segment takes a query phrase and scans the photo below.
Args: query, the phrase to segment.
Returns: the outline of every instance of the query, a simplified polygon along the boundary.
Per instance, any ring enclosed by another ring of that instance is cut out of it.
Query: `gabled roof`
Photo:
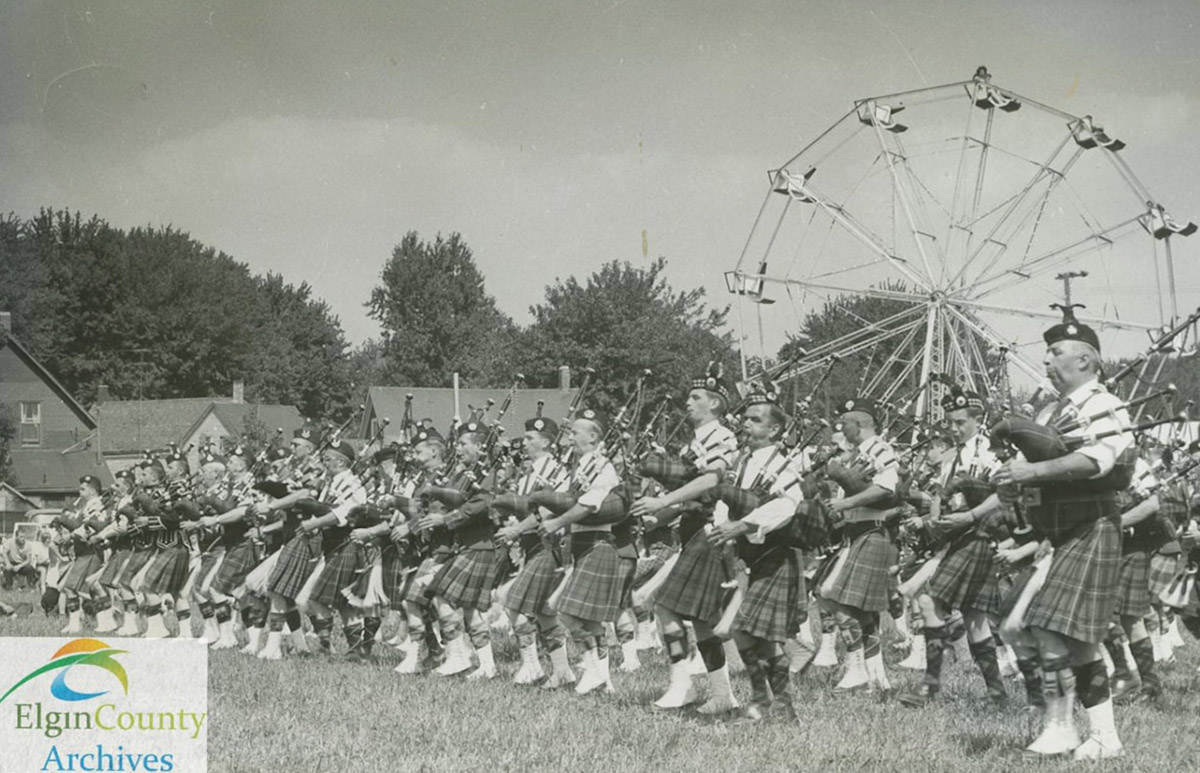
[[[216,401],[215,397],[154,400],[111,401],[98,404],[95,408],[99,427],[100,449],[102,453],[131,453],[165,448],[171,443],[179,443],[202,414]]]
[[[85,475],[93,475],[99,478],[106,488],[112,483],[113,478],[107,467],[95,451],[83,451],[65,454],[57,450],[11,448],[10,452],[11,462],[11,473],[9,480],[13,487],[25,494],[54,491],[72,491],[78,488],[80,478]]]
[[[384,387],[369,387],[364,420],[359,429],[359,436],[365,438],[371,432],[370,421],[388,418],[391,422],[384,435],[386,441],[400,436],[400,426],[404,413],[406,395],[412,394],[412,420],[431,419],[434,427],[443,434],[448,430],[455,415],[454,389],[448,388]],[[544,401],[543,416],[560,423],[567,414],[578,389],[527,389],[517,390],[508,411],[501,421],[509,438],[518,437],[524,432],[524,421],[536,415],[538,399]],[[470,406],[484,408],[489,398],[496,402],[486,418],[493,421],[508,392],[507,389],[471,389],[459,389],[460,418],[465,422],[470,414]]]
[[[101,451],[106,454],[139,453],[143,451],[166,448],[170,443],[183,443],[210,414],[214,414],[231,436],[238,437],[243,433],[246,415],[255,409],[269,431],[282,426],[287,433],[303,424],[303,420],[295,406],[234,402],[232,398],[208,397],[154,400],[112,401],[96,406]]]
[[[89,429],[95,429],[97,425],[96,420],[87,410],[29,351],[19,340],[10,333],[0,331],[0,349],[7,345],[30,369],[34,371],[77,416]]]
[[[213,414],[233,437],[239,437],[244,433],[246,417],[253,412],[269,432],[282,427],[285,437],[290,438],[292,432],[305,424],[304,419],[296,406],[267,404],[258,405],[254,404],[225,402],[214,402],[200,416],[183,437],[190,437],[209,414]]]

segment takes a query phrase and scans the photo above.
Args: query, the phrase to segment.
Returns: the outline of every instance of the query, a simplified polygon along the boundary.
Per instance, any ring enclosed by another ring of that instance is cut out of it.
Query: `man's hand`
[[[446,521],[446,513],[430,513],[423,516],[419,519],[419,527],[422,531],[443,526]]]
[[[993,559],[994,563],[1000,568],[1007,570],[1011,570],[1020,559],[1018,554],[1019,550],[1016,548],[1011,548],[997,551]]]
[[[391,528],[390,533],[390,537],[393,542],[399,542],[405,539],[410,533],[410,529],[409,525],[405,523]]]
[[[752,524],[741,521],[729,521],[713,528],[707,536],[708,543],[715,545],[722,545],[726,543],[734,541],[741,537],[750,533],[754,530]]]
[[[942,514],[935,520],[931,522],[931,528],[938,534],[944,534],[972,526],[974,522],[970,510],[965,512],[949,513]]]
[[[495,534],[496,538],[504,542],[509,543],[516,541],[520,535],[520,530],[515,526],[506,526],[497,530]]]
[[[269,514],[273,511],[269,503],[265,502],[259,502],[254,505],[254,512],[261,517]]]
[[[1035,482],[1036,478],[1034,465],[1027,461],[1019,459],[1013,459],[1004,463],[991,479],[998,486],[1027,484]]]
[[[358,542],[364,542],[368,540],[373,536],[370,530],[365,528],[356,528],[351,531],[349,536],[351,540]]]
[[[665,507],[664,501],[664,497],[649,496],[640,498],[636,500],[630,510],[630,514],[636,517],[642,517],[654,514]]]
[[[298,529],[306,533],[310,532],[317,528],[316,518],[310,518],[301,522],[298,526]]]
[[[538,532],[543,535],[552,535],[563,528],[564,524],[560,518],[549,518],[542,521],[539,525]]]

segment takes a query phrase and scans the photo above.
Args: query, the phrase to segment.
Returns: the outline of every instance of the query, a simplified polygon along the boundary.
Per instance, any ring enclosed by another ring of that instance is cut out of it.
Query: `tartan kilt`
[[[304,532],[297,532],[279,552],[279,556],[266,584],[268,592],[277,594],[287,599],[294,600],[302,589],[313,571],[319,557],[319,551],[314,551],[310,538]]]
[[[445,562],[449,561],[449,557],[434,555],[422,560],[417,570],[409,574],[404,587],[403,596],[405,601],[422,604],[428,604],[429,600],[426,591],[433,577],[437,575],[443,567]]]
[[[381,565],[383,589],[390,601],[390,607],[394,609],[403,609],[403,593],[411,567],[406,566],[405,555],[397,544],[390,542],[381,550]]]
[[[115,586],[120,578],[125,566],[129,559],[132,553],[132,549],[128,548],[113,551],[105,565],[103,570],[96,582],[102,586]]]
[[[178,595],[189,577],[190,557],[187,547],[181,543],[170,547],[159,549],[151,561],[143,580],[143,588],[146,592],[162,595]]]
[[[101,569],[101,559],[99,554],[93,552],[87,555],[78,557],[71,563],[59,586],[60,591],[68,591],[76,593],[86,589],[87,583],[87,578]]]
[[[563,572],[556,567],[553,556],[546,550],[542,550],[527,561],[508,590],[504,600],[504,606],[513,612],[530,618],[547,613],[546,603],[563,578]]]
[[[565,583],[555,609],[558,614],[568,615],[592,622],[606,622],[615,620],[618,614],[622,587],[621,564],[611,532],[577,532],[572,534],[571,550],[575,568]]]
[[[429,584],[425,592],[427,597],[441,597],[453,607],[486,611],[491,605],[491,594],[499,564],[496,549],[480,549],[464,550],[447,561]]]
[[[247,577],[258,563],[252,539],[247,538],[231,546],[225,551],[224,558],[210,586],[212,591],[225,596],[232,595],[235,590],[245,582]]]
[[[728,591],[721,585],[730,579],[727,575],[721,549],[710,544],[704,530],[698,530],[684,547],[676,563],[655,597],[655,602],[682,618],[715,625],[722,616]]]
[[[1151,597],[1149,588],[1150,558],[1146,551],[1135,551],[1121,555],[1116,608],[1116,613],[1123,616],[1144,617],[1151,613]]]
[[[971,609],[986,613],[995,613],[999,607],[998,583],[992,559],[992,550],[989,540],[973,536],[960,545],[951,548],[943,558],[937,570],[928,582],[926,588],[928,595],[943,602],[950,609]]]
[[[1107,635],[1116,603],[1120,570],[1120,531],[1114,520],[1102,519],[1087,525],[1055,548],[1045,583],[1032,600],[1025,618],[1028,627],[1045,629],[1078,640],[1095,644],[1102,642]]]
[[[868,531],[851,542],[843,569],[834,580],[831,589],[824,597],[831,601],[868,612],[882,612],[888,609],[893,583],[889,569],[898,559],[898,551],[884,530],[876,528]]]
[[[118,578],[118,584],[122,586],[131,587],[138,575],[147,565],[154,555],[154,549],[151,547],[132,550]]]
[[[633,580],[633,589],[639,588],[651,579],[662,567],[670,556],[677,552],[673,546],[662,543],[656,543],[648,549],[649,555],[638,559]]]
[[[774,642],[784,642],[799,631],[801,613],[806,607],[804,583],[796,550],[780,546],[769,552],[750,565],[749,583],[744,599],[733,623],[732,630]]]
[[[1148,584],[1153,604],[1157,604],[1161,593],[1167,589],[1182,570],[1183,554],[1164,554],[1155,552],[1151,557]]]
[[[359,570],[367,566],[365,551],[362,545],[355,541],[340,547],[326,558],[324,568],[311,589],[308,600],[332,608],[344,602],[346,597],[341,594],[341,590],[354,585],[359,576]]]

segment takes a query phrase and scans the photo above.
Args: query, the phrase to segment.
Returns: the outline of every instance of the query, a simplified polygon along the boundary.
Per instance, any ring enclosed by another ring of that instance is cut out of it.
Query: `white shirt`
[[[959,447],[948,449],[942,457],[939,479],[942,485],[948,483],[951,474],[959,474],[987,480],[1002,465],[990,449],[990,444],[986,436],[981,433],[976,433]]]
[[[571,486],[581,493],[577,498],[577,504],[596,510],[612,490],[620,484],[621,480],[615,468],[607,458],[592,450],[581,456],[571,477]]]
[[[347,468],[334,476],[325,486],[319,500],[333,506],[332,512],[337,518],[339,525],[346,525],[350,510],[357,505],[365,504],[367,500],[367,494],[359,478]]]
[[[1064,417],[1085,417],[1103,413],[1090,421],[1085,420],[1079,429],[1064,434],[1064,438],[1084,438],[1104,432],[1131,426],[1130,418],[1121,400],[1107,390],[1094,378],[1066,395],[1067,404],[1060,413]],[[1086,443],[1073,451],[1094,460],[1100,469],[1093,479],[1102,477],[1112,470],[1118,457],[1133,444],[1132,433],[1126,432]],[[1052,403],[1042,409],[1037,418],[1037,423],[1047,425],[1054,414],[1057,405]]]
[[[683,453],[689,453],[696,458],[695,466],[699,472],[717,472],[722,474],[731,467],[738,450],[736,435],[729,429],[721,424],[716,418],[697,427],[693,438]]]
[[[745,539],[753,544],[762,544],[767,534],[782,527],[790,521],[803,499],[800,486],[800,470],[780,447],[772,444],[752,451],[747,448],[732,471],[735,485],[747,489],[769,482],[769,500],[745,516],[741,521],[757,527],[755,531],[748,533]],[[719,524],[728,521],[728,506],[723,502],[718,502],[714,508],[714,523]]]
[[[875,435],[861,442],[857,449],[856,458],[866,460],[867,468],[873,473],[870,477],[871,484],[881,487],[894,494],[899,484],[899,465],[898,460],[891,446],[879,436]]]

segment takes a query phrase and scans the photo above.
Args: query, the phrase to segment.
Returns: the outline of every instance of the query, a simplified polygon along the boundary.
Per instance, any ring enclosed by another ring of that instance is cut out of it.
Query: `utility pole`
[[[1084,278],[1088,276],[1088,271],[1071,271],[1057,274],[1055,278],[1063,282],[1064,290],[1064,305],[1068,307],[1072,306],[1071,289],[1071,280],[1077,278]]]

